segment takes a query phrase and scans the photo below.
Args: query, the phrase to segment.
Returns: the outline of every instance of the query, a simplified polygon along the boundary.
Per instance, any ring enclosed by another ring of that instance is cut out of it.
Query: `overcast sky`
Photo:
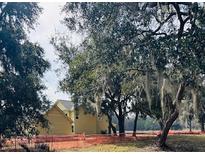
[[[47,90],[45,92],[50,100],[54,102],[58,99],[66,99],[66,100],[70,99],[69,95],[64,93],[60,91],[58,87],[58,83],[59,79],[63,77],[63,71],[59,74],[60,73],[56,74],[55,70],[58,68],[61,68],[61,63],[57,62],[58,56],[57,58],[56,52],[51,44],[49,43],[52,36],[57,32],[63,32],[67,29],[59,22],[61,21],[63,17],[60,10],[65,3],[64,2],[58,3],[50,3],[46,2],[48,3],[40,3],[40,6],[43,7],[43,12],[40,16],[38,22],[39,24],[36,26],[35,31],[31,31],[29,35],[30,40],[33,42],[37,42],[44,48],[45,52],[45,56],[47,60],[51,63],[51,68],[48,72],[47,71],[43,80],[44,81],[46,86],[47,86]]]

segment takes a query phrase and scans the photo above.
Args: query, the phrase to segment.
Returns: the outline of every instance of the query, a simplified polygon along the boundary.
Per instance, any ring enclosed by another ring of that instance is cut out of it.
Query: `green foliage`
[[[42,48],[37,44],[32,43],[28,41],[26,33],[26,29],[33,28],[38,16],[42,9],[35,3],[10,3],[2,2],[0,5],[1,14],[0,12],[0,30],[1,28],[0,35],[0,115],[1,119],[0,124],[0,134],[7,137],[15,135],[29,135],[36,134],[36,125],[41,122],[46,126],[46,119],[44,119],[43,114],[48,108],[50,103],[47,99],[43,92],[45,87],[42,83],[41,78],[50,65],[44,58],[44,52]]]
[[[146,102],[145,107],[149,106],[147,114],[149,114],[163,124],[168,125],[166,121],[171,119],[173,112],[177,115],[181,101],[186,94],[184,89],[189,90],[197,87],[202,84],[204,79],[200,80],[195,79],[203,78],[205,69],[204,65],[205,61],[204,40],[204,4],[194,3],[168,2],[166,3],[67,3],[63,10],[66,14],[64,22],[70,30],[81,33],[86,34],[84,42],[79,46],[75,47],[66,45],[66,40],[56,39],[53,44],[59,52],[59,57],[68,67],[68,74],[61,83],[61,87],[66,91],[71,93],[73,97],[88,101],[81,101],[81,103],[90,101],[95,102],[96,96],[100,97],[107,105],[107,109],[111,109],[117,117],[125,118],[131,110],[137,103],[138,98],[134,97],[142,88],[146,95],[146,99],[139,103]],[[176,119],[172,119],[170,123],[173,124]]]

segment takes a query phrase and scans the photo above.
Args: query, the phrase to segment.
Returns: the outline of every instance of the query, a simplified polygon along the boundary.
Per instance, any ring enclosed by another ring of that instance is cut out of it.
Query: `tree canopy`
[[[145,92],[146,100],[149,109],[149,113],[161,123],[162,133],[159,142],[159,146],[165,146],[168,132],[172,125],[179,115],[179,110],[182,100],[185,100],[186,91],[192,91],[192,98],[193,106],[200,106],[197,93],[199,84],[203,86],[205,66],[204,35],[204,24],[205,12],[203,3],[166,2],[164,3],[67,3],[63,10],[66,14],[64,21],[65,25],[72,31],[87,34],[84,41],[80,46],[67,45],[66,41],[57,37],[53,40],[53,44],[59,52],[59,58],[68,66],[66,78],[61,82],[62,89],[72,94],[73,98],[85,98],[81,103],[89,102],[95,100],[91,102],[96,102],[97,95],[102,100],[106,100],[112,110],[118,118],[119,128],[122,126],[120,133],[124,132],[123,124],[124,120],[131,108],[130,104],[135,101],[133,96],[138,92],[141,86]],[[200,78],[202,80],[195,80]]]
[[[30,42],[27,37],[27,31],[32,28],[33,29],[38,17],[42,10],[37,3],[13,3],[1,2],[0,5],[0,74],[0,118],[1,116],[0,125],[0,134],[4,136],[25,135],[36,134],[36,124],[41,123],[46,124],[46,119],[44,119],[43,114],[48,108],[50,103],[47,99],[43,92],[46,87],[42,83],[41,79],[45,71],[49,68],[50,64],[44,58],[44,50],[39,44]]]

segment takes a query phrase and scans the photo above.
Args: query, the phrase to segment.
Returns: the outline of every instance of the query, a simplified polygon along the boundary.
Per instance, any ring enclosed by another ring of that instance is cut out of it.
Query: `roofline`
[[[57,99],[56,102],[61,101],[72,101],[70,100]]]
[[[63,113],[63,115],[69,122],[73,123],[74,122],[70,117],[66,116],[64,112],[57,106],[57,100],[56,103],[43,115],[46,115],[49,111],[55,107],[57,107],[57,109],[62,115]]]
[[[68,121],[73,123],[74,122],[70,117],[66,116],[64,112],[56,105],[58,104],[53,105],[57,107],[57,108],[64,116]]]
[[[57,105],[57,103],[62,103],[59,101],[69,101],[67,100],[62,100],[58,99],[58,101],[57,99],[54,105]],[[73,106],[73,109],[68,109],[68,111],[74,111],[75,110],[75,106]],[[71,101],[70,100],[70,102],[71,102]],[[65,107],[65,106],[64,105],[64,107]]]
[[[59,110],[62,112],[63,112],[64,115],[64,113],[57,105],[57,103],[60,103],[60,101],[66,101],[68,100],[63,100],[59,99],[57,100],[56,100],[54,104],[49,108],[51,109],[47,109],[49,110],[45,112],[46,115],[48,111],[49,112],[54,106],[57,106]],[[75,105],[73,110],[67,110],[70,111],[75,111],[76,110]],[[81,104],[79,105],[77,106],[80,107],[83,105]],[[72,120],[72,119],[71,118],[71,120]]]
[[[59,99],[55,101],[55,102],[50,108],[47,112],[51,109],[56,105],[58,104],[56,103],[61,103],[58,101],[66,101],[68,100],[63,100]],[[72,111],[72,110],[71,109],[71,111]]]

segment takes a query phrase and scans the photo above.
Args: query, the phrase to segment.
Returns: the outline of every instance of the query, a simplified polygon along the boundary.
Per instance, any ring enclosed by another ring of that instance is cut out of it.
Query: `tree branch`
[[[185,86],[185,82],[182,82],[179,86],[176,96],[175,101],[174,99],[173,105],[178,105],[179,101],[180,103],[183,97],[183,94],[185,90],[186,84]]]
[[[182,35],[184,30],[184,26],[186,23],[190,18],[189,16],[184,20],[183,21],[182,15],[185,15],[185,13],[182,13],[180,10],[179,4],[175,2],[173,3],[171,3],[174,7],[176,11],[180,24],[180,28],[178,30],[178,38],[181,38]]]

